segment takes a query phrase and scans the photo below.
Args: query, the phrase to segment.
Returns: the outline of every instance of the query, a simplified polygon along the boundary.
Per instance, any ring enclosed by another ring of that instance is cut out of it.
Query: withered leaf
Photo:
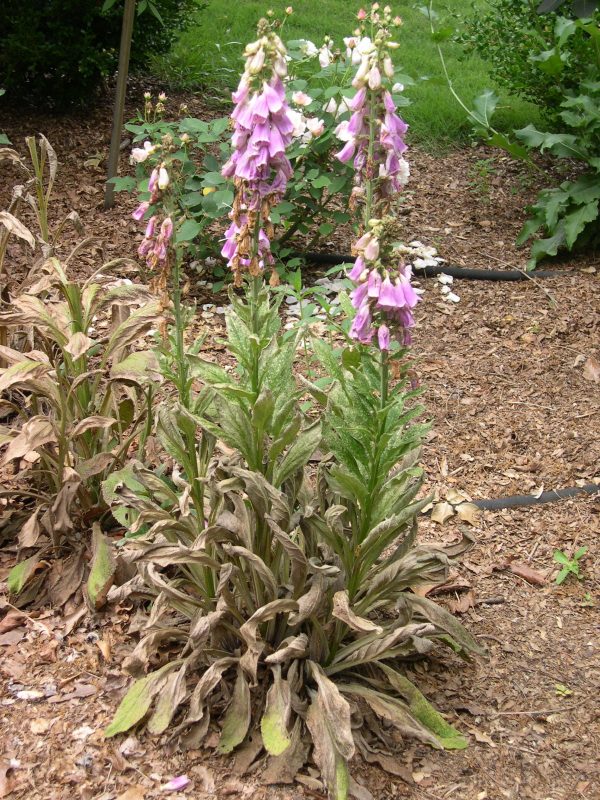
[[[1,466],[16,458],[20,458],[29,452],[35,450],[45,444],[57,441],[56,433],[52,421],[46,417],[36,416],[28,420],[22,427],[20,432],[10,443],[0,463]]]
[[[111,427],[117,423],[116,419],[112,417],[93,415],[79,421],[74,427],[71,432],[71,436],[75,437],[80,435],[89,430],[96,429],[106,429]]]
[[[86,354],[85,353],[95,344],[94,340],[89,337],[83,332],[77,332],[69,338],[68,343],[64,346],[64,350],[72,356],[75,360]]]
[[[546,578],[544,574],[520,562],[511,561],[508,565],[509,570],[514,574],[522,578],[531,584],[541,586],[546,583]]]
[[[21,529],[19,536],[19,548],[25,548],[34,547],[38,540],[40,533],[40,525],[38,520],[38,516],[40,511],[40,506],[37,506],[34,512],[27,520]]]
[[[92,549],[93,553],[89,577],[87,583],[87,595],[93,609],[99,609],[105,604],[109,590],[113,583],[116,566],[110,541],[104,536],[98,523],[94,523],[92,531]]]
[[[350,609],[349,602],[349,596],[347,590],[336,592],[333,597],[333,606],[332,615],[347,624],[353,630],[358,632],[367,633],[374,632],[381,633],[383,628],[369,620],[358,616]]]
[[[247,679],[242,668],[238,665],[238,672],[232,698],[225,715],[217,749],[218,753],[229,753],[239,744],[243,741],[249,728],[251,711],[250,702],[250,691]]]
[[[449,503],[445,501],[436,504],[431,513],[431,520],[441,525],[442,525],[454,515],[454,507]]]
[[[600,382],[600,362],[592,356],[589,356],[584,363],[583,372],[583,376],[586,380],[597,383]]]

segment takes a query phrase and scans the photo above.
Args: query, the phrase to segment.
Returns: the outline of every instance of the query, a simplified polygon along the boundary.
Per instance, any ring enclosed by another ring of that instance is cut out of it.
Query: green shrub
[[[58,110],[87,103],[104,81],[117,68],[123,5],[122,0],[117,0],[111,5],[100,0],[31,0],[25,3],[20,0],[4,0],[0,5],[0,70],[8,102],[33,104]],[[198,5],[198,0],[141,0],[135,20],[131,58],[131,68],[144,66],[152,54],[166,52],[179,31],[186,27]]]
[[[556,13],[539,14],[537,10],[539,5],[538,0],[491,0],[488,13],[475,15],[466,19],[465,30],[457,37],[469,53],[474,52],[489,63],[493,77],[498,83],[514,93],[537,104],[543,114],[550,118],[554,117],[566,92],[576,89],[587,74],[589,66],[595,59],[595,41],[580,27],[572,32],[572,26],[576,17],[574,11],[568,3],[560,7],[561,16]],[[596,10],[595,18],[600,20],[600,14]]]

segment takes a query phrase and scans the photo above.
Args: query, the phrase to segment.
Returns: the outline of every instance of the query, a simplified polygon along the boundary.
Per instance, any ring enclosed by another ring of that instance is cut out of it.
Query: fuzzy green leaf
[[[39,555],[34,555],[27,559],[16,564],[10,571],[7,577],[7,586],[10,594],[16,596],[21,592],[31,577],[35,572],[39,564],[41,563]]]
[[[288,682],[281,679],[281,668],[278,664],[273,670],[273,683],[268,692],[266,700],[266,708],[261,720],[261,733],[264,746],[268,753],[273,756],[279,756],[288,749],[292,741],[288,731],[288,727],[291,711],[291,692]]]
[[[92,608],[98,609],[105,604],[108,592],[112,584],[116,568],[110,541],[102,533],[99,525],[95,523],[92,530],[92,546],[93,554],[89,577],[87,583],[87,594]]]
[[[182,662],[178,660],[166,664],[158,670],[150,673],[132,685],[121,702],[112,721],[104,732],[104,736],[108,738],[128,730],[141,720],[147,713],[155,696],[160,692],[165,683],[170,672],[177,668]]]

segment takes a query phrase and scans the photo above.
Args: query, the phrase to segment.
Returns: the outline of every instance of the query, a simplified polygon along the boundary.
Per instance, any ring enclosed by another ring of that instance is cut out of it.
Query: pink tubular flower
[[[234,125],[232,139],[233,153],[222,169],[223,176],[234,179],[236,194],[230,217],[232,223],[225,235],[225,243],[221,251],[234,275],[236,284],[240,284],[242,270],[256,277],[266,266],[270,267],[275,263],[270,251],[270,239],[274,233],[269,212],[282,198],[293,169],[285,153],[297,127],[297,114],[288,107],[283,80],[287,73],[284,45],[265,19],[260,21],[258,40],[245,48],[246,67],[236,92],[232,95],[235,106],[231,114]],[[311,99],[303,93],[296,93],[295,101],[305,106]],[[313,136],[320,135],[315,120]]]
[[[141,221],[144,217],[150,206],[150,202],[142,202],[132,213],[132,218],[137,221]]]

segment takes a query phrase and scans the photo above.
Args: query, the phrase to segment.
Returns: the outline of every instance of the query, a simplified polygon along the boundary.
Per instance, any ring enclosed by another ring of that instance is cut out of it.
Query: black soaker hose
[[[498,281],[524,281],[532,278],[544,278],[559,277],[572,274],[564,271],[545,271],[535,270],[530,276],[522,270],[503,270],[468,268],[456,267],[448,265],[436,265],[415,269],[415,276],[434,277],[442,273],[460,279]],[[310,252],[306,253],[291,253],[290,258],[302,258],[311,263],[332,265],[353,263],[355,259],[351,254],[345,254]]]
[[[483,510],[496,510],[500,509],[524,507],[551,502],[576,496],[583,493],[590,495],[600,492],[600,485],[594,484],[586,484],[580,487],[572,487],[542,492],[539,496],[527,495],[518,495],[494,499],[473,500],[473,504]]]

